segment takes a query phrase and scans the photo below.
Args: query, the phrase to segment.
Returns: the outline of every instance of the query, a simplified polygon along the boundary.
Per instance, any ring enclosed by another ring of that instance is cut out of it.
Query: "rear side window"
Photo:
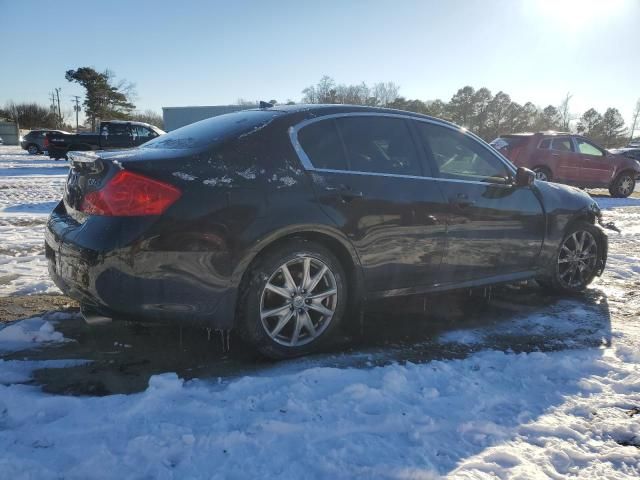
[[[103,125],[102,130],[102,135],[115,136],[129,136],[130,134],[129,126],[127,124],[117,123],[112,123]]]
[[[505,183],[511,175],[505,164],[496,156],[492,154],[479,143],[464,133],[440,126],[422,122],[416,122],[421,139],[431,154],[440,177],[451,179],[499,183]]]
[[[541,141],[538,147],[540,149],[548,149],[550,148],[551,140],[549,139],[545,139]]]
[[[551,149],[558,151],[565,151],[569,152],[573,151],[573,146],[570,138],[566,137],[556,138],[552,139],[551,144]]]
[[[408,125],[404,119],[379,116],[355,116],[351,117],[342,117],[335,120],[346,150],[351,171],[390,174],[421,176],[420,159]]]
[[[298,133],[298,140],[306,154],[315,168],[323,169],[348,170],[345,154],[333,120],[325,120],[313,123],[301,129]]]
[[[177,149],[190,148],[200,148],[230,137],[248,134],[265,126],[281,113],[275,111],[263,110],[246,110],[217,116],[193,123],[159,136],[143,144],[142,147],[147,148]]]

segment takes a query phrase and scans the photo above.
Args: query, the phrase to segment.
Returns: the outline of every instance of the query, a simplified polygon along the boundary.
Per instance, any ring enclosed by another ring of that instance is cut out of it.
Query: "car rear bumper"
[[[235,308],[236,289],[227,278],[215,274],[213,268],[208,268],[204,252],[182,252],[145,250],[142,241],[106,250],[87,247],[72,232],[80,232],[83,228],[70,217],[62,212],[64,208],[62,204],[51,214],[45,233],[45,250],[50,275],[55,284],[68,296],[109,316],[137,321],[167,321],[179,323],[191,323],[214,328],[231,328],[233,324],[233,312]]]

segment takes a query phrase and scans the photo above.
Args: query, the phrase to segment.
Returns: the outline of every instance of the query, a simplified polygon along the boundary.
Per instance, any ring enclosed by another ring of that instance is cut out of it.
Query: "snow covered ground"
[[[462,359],[407,362],[354,362],[367,353],[342,353],[344,362],[336,362],[336,354],[265,366],[254,373],[234,378],[207,378],[185,381],[170,371],[152,377],[144,393],[98,397],[76,397],[45,394],[31,380],[33,372],[41,368],[64,369],[83,360],[41,359],[70,342],[55,329],[72,320],[69,314],[50,314],[12,324],[0,331],[0,478],[165,478],[382,478],[405,479],[440,478],[639,478],[640,469],[640,199],[601,199],[608,219],[616,222],[623,234],[610,234],[610,260],[604,276],[596,281],[585,297],[552,301],[515,312],[507,320],[444,333],[436,341],[471,352]],[[62,193],[66,164],[25,156],[10,147],[0,147],[0,295],[55,291],[47,278],[42,248],[42,230],[48,212]],[[513,339],[538,339],[525,349]],[[35,347],[41,352],[37,361],[28,357]]]
[[[11,294],[46,293],[58,291],[48,277],[44,254],[43,231],[48,215],[61,198],[68,169],[67,163],[63,161],[53,161],[42,155],[29,155],[18,147],[0,146],[0,296]]]

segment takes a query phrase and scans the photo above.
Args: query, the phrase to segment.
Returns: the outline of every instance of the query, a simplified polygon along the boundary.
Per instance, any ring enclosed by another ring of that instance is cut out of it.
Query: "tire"
[[[27,148],[28,153],[31,155],[35,155],[39,153],[40,151],[39,147],[35,144],[29,144]]]
[[[344,270],[335,255],[322,245],[302,239],[294,239],[260,255],[247,273],[240,291],[237,312],[238,325],[241,336],[265,356],[274,359],[290,358],[308,354],[318,350],[327,343],[342,321],[347,303],[348,290]],[[309,272],[306,283],[302,281],[306,267]],[[285,267],[289,274],[287,279]]]
[[[533,170],[536,175],[536,179],[543,181],[547,181],[547,182],[551,181],[552,177],[551,171],[546,167],[535,167]]]
[[[609,191],[612,197],[619,198],[625,198],[629,196],[634,191],[635,187],[635,176],[634,172],[626,171],[619,174],[609,188]]]
[[[569,227],[560,244],[548,269],[547,275],[536,280],[542,287],[553,293],[574,294],[583,292],[596,276],[604,250],[602,233],[594,225],[587,222],[582,221],[575,223]]]

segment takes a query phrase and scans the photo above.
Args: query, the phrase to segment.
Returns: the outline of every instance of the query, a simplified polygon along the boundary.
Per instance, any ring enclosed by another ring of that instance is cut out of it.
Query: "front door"
[[[423,177],[423,155],[417,147],[406,119],[383,115],[344,115],[314,122],[300,129],[297,138],[309,162],[317,197],[323,209],[352,242],[358,254],[364,273],[366,288],[369,292],[381,292],[406,289],[437,283],[439,267],[444,254],[446,228],[445,219],[447,206],[434,180]]]
[[[605,151],[601,149],[585,139],[581,138],[575,138],[576,148],[581,157],[581,180],[585,186],[600,186],[604,187],[609,185],[613,173],[614,165],[610,158],[606,155]]]
[[[449,208],[447,237],[448,241],[447,253],[441,268],[442,284],[451,284],[530,271],[534,268],[544,239],[545,219],[542,207],[531,187],[515,187],[510,180],[514,173],[491,150],[463,131],[426,122],[415,121],[421,139],[432,160],[434,169],[439,178],[438,183],[448,202]]]

